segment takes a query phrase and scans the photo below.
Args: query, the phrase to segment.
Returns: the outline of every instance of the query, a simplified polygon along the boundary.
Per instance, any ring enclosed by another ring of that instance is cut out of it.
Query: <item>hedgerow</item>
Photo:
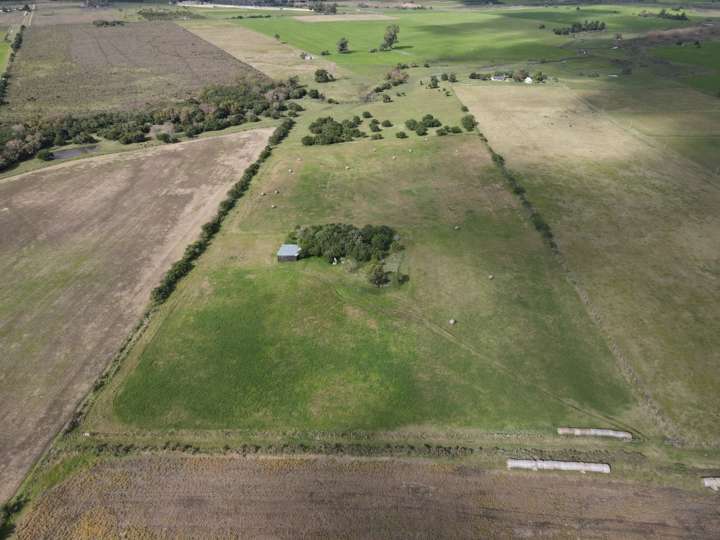
[[[269,140],[270,144],[264,148],[255,162],[247,167],[239,181],[234,184],[227,194],[226,198],[220,203],[217,213],[213,219],[202,226],[202,231],[199,239],[187,246],[182,258],[174,263],[165,275],[160,283],[152,292],[152,300],[157,304],[163,303],[175,289],[178,282],[192,270],[194,263],[206,250],[214,237],[220,229],[223,221],[249,187],[252,180],[259,170],[262,163],[269,158],[272,152],[272,145],[276,145],[285,139],[294,125],[294,120],[287,118],[278,126]]]

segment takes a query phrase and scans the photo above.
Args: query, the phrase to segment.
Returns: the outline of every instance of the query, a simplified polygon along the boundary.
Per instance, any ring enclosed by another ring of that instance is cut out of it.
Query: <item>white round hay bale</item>
[[[276,207],[276,206],[274,203],[272,206],[271,204],[271,209],[275,209]]]
[[[490,274],[488,277],[489,280],[493,280],[494,279],[494,275]]]
[[[450,325],[454,325],[458,322],[454,319],[450,319],[449,322]]]
[[[455,225],[454,228],[455,231],[460,230],[460,226],[459,225]]]

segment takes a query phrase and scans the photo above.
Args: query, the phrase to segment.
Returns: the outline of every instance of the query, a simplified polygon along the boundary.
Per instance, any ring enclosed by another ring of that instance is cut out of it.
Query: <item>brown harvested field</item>
[[[351,14],[329,15],[311,15],[294,17],[298,21],[311,23],[326,22],[359,21],[391,20],[396,20],[396,17],[392,17],[384,14],[372,14],[368,13],[366,14]]]
[[[265,35],[232,23],[221,21],[199,21],[193,20],[181,22],[184,27],[204,40],[227,52],[234,57],[273,78],[278,79],[285,79],[291,76],[311,76],[317,68],[324,68],[336,74],[337,69],[335,64],[319,58],[315,58],[311,60],[303,60],[300,56],[301,51]]]
[[[717,538],[720,533],[720,509],[717,495],[634,484],[589,476],[487,471],[472,467],[410,460],[303,457],[242,458],[238,457],[145,457],[107,461],[64,482],[41,497],[17,529],[19,539],[64,538],[235,538],[239,537],[286,538],[526,538]]]
[[[707,169],[658,143],[669,122],[663,111],[645,107],[642,126],[653,126],[651,138],[628,126],[633,117],[626,115],[622,124],[616,119],[624,114],[618,107],[612,116],[590,106],[575,93],[560,86],[533,86],[498,83],[456,88],[458,95],[475,115],[494,150],[504,156],[510,168],[520,173],[528,194],[553,229],[562,252],[589,298],[591,314],[617,347],[616,358],[620,364],[628,364],[640,378],[632,381],[658,405],[671,424],[656,415],[665,435],[694,444],[719,444],[720,395],[715,391],[720,383],[720,333],[716,330],[720,309],[720,259],[720,216],[720,183]],[[637,110],[628,102],[628,111]]]
[[[91,23],[96,20],[102,19],[107,20],[122,20],[126,19],[129,12],[121,8],[117,9],[110,6],[93,8],[84,6],[82,2],[62,2],[46,1],[37,3],[35,13],[33,19],[33,25],[45,26],[46,25],[59,25],[81,23]]]
[[[0,502],[12,495],[30,466],[68,418],[136,323],[165,269],[181,255],[186,245],[199,234],[200,226],[213,215],[228,188],[262,150],[272,130],[263,129],[140,151],[85,159],[0,181],[0,267],[0,387],[0,412],[3,427],[0,433]]]
[[[139,22],[113,27],[97,27],[91,24],[74,24],[47,26],[34,25],[27,29],[23,44],[11,69],[12,80],[8,92],[9,105],[3,108],[3,115],[19,117],[41,113],[81,112],[124,109],[155,103],[188,98],[207,85],[215,83],[231,83],[244,77],[263,77],[256,70],[173,23],[165,22]]]

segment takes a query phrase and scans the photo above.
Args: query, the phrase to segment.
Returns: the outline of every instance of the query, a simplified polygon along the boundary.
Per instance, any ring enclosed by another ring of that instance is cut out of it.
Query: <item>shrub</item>
[[[313,88],[314,89],[310,89],[308,92],[309,97],[313,99],[320,99],[321,94],[320,93],[318,90]]]
[[[156,139],[167,144],[173,143],[177,143],[178,139],[174,136],[173,136],[168,133],[163,132],[156,135]]]
[[[368,111],[364,111],[362,114],[363,118],[372,118],[372,114]]]
[[[405,122],[405,125],[409,130],[414,131],[416,130],[419,124],[418,123],[415,119],[410,119]]]
[[[436,135],[440,136],[444,136],[448,134],[447,128],[446,127],[442,127],[436,130]]]
[[[48,149],[41,149],[37,154],[37,158],[42,161],[50,161],[54,159],[54,155],[53,152]]]
[[[329,56],[330,54],[329,50],[324,50],[319,53],[323,56]]]
[[[453,133],[456,134],[462,133],[462,129],[458,126],[451,126],[453,127],[449,127],[448,130]]]
[[[387,94],[383,94],[382,97],[383,104],[384,103],[388,103],[392,102],[392,98]]]
[[[467,106],[463,105],[462,107],[461,105],[461,111],[464,112],[468,112],[469,110]]]
[[[396,133],[396,137],[400,139],[402,139],[407,138],[407,134],[403,131],[400,131]]]
[[[419,124],[415,131],[416,131],[416,134],[420,136],[423,136],[427,134],[427,128],[425,125],[421,124]]]
[[[475,118],[471,113],[462,117],[461,122],[463,127],[468,131],[472,131],[477,127],[477,122]]]
[[[381,124],[384,127],[392,127],[393,124],[388,120],[386,119],[387,120],[383,120]]]
[[[369,282],[379,288],[386,284],[390,281],[389,274],[385,269],[384,265],[378,262],[374,264],[369,268],[367,276]]]
[[[370,124],[370,130],[374,132],[380,132],[381,130],[381,129],[378,124]]]
[[[432,77],[431,75],[430,81],[428,85],[429,88],[434,89],[438,88],[439,84],[438,78],[434,75]]]
[[[449,78],[447,73],[442,73],[441,76],[441,80],[446,81],[448,81],[448,77]]]
[[[314,76],[315,81],[319,83],[326,83],[331,82],[335,80],[334,76],[331,73],[324,69],[316,69]]]
[[[378,140],[383,139],[383,135],[379,133],[375,133],[370,136],[371,140]]]

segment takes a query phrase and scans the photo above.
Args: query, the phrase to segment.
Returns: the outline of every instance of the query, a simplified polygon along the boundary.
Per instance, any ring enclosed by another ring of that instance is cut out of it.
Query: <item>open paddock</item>
[[[639,377],[640,392],[649,394],[671,420],[668,433],[695,444],[718,444],[717,416],[720,411],[720,374],[716,368],[720,359],[720,336],[716,328],[720,298],[718,253],[720,249],[719,187],[716,175],[658,141],[669,121],[660,108],[642,107],[646,113],[645,126],[652,126],[653,138],[631,128],[621,111],[610,116],[569,90],[555,86],[482,85],[457,87],[457,94],[476,116],[495,151],[504,156],[510,168],[520,173],[530,197],[550,224],[568,263],[588,292],[591,312],[595,312],[600,325],[619,347],[618,362],[627,361]],[[659,121],[650,123],[653,111]],[[646,93],[646,101],[652,101],[652,93]]]
[[[78,401],[85,395],[138,320],[163,272],[181,255],[186,245],[199,234],[200,226],[213,215],[226,192],[264,147],[271,130],[265,129],[134,152],[83,159],[0,181],[0,271],[4,276],[0,288],[0,409],[4,426],[0,434],[0,501],[10,497],[35,459],[70,416]]]

